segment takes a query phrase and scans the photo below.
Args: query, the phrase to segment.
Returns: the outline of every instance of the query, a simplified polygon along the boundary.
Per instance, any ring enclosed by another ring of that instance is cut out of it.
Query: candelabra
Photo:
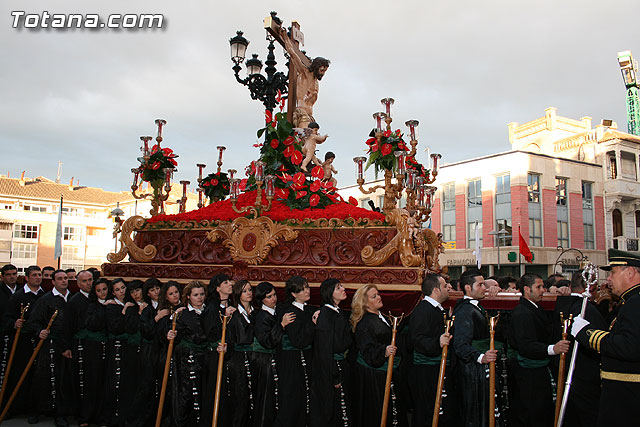
[[[187,187],[190,183],[190,181],[184,180],[183,180],[179,182],[182,186],[182,196],[178,203],[179,203],[179,213],[183,213],[186,212],[187,194]]]
[[[231,179],[231,201],[233,210],[238,213],[253,212],[256,217],[271,209],[272,203],[275,193],[275,175],[264,175],[265,162],[259,161],[255,163],[255,169],[254,176],[256,184],[256,198],[254,204],[239,208],[236,205],[238,199],[240,194],[240,180],[235,178]],[[262,190],[263,184],[265,187],[265,193],[268,204],[264,205],[262,201]]]
[[[380,189],[384,189],[383,210],[386,214],[396,208],[396,201],[400,199],[404,192],[407,201],[406,209],[418,212],[417,220],[421,222],[426,221],[430,215],[433,196],[436,188],[428,185],[434,183],[438,172],[440,154],[431,154],[432,168],[424,176],[420,175],[418,170],[407,166],[407,158],[415,158],[418,141],[416,134],[416,129],[419,123],[417,120],[409,120],[404,124],[409,128],[410,144],[411,148],[408,154],[403,148],[394,152],[396,159],[396,165],[395,170],[387,168],[384,173],[384,185],[377,185],[364,189],[364,173],[366,157],[357,157],[353,159],[356,165],[356,180],[360,191],[364,194],[371,194]],[[386,111],[374,113],[373,117],[376,122],[376,127],[373,132],[378,149],[381,149],[384,130],[391,132],[391,107],[394,103],[393,98],[383,98],[381,102]],[[387,129],[382,129],[385,123]],[[395,175],[395,183],[392,181]]]
[[[138,181],[139,177],[144,174],[145,169],[154,168],[148,164],[152,154],[162,151],[160,145],[163,140],[162,133],[164,125],[166,125],[166,121],[162,119],[156,119],[157,131],[156,142],[157,146],[153,153],[149,148],[149,143],[153,138],[150,136],[141,136],[140,138],[143,143],[141,150],[143,154],[139,159],[141,165],[137,168],[130,169],[134,176],[131,188],[131,193],[135,199],[150,199],[152,206],[150,213],[153,216],[165,213],[164,208],[164,202],[168,199],[171,189],[171,180],[173,173],[177,171],[174,167],[168,167],[162,168],[163,178],[150,181],[153,193],[137,193],[139,188]]]

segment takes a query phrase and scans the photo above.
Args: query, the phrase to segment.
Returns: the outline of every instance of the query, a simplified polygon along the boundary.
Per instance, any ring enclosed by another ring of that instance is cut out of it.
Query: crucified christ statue
[[[296,102],[295,109],[293,113],[293,126],[299,128],[306,128],[308,124],[315,121],[313,117],[313,107],[318,98],[319,82],[326,72],[331,62],[323,57],[317,57],[311,61],[310,66],[304,65],[309,61],[293,42],[284,28],[280,28],[280,37],[290,57],[290,67],[293,67],[294,72],[290,74],[290,85],[292,84],[291,79],[295,76],[295,90]]]

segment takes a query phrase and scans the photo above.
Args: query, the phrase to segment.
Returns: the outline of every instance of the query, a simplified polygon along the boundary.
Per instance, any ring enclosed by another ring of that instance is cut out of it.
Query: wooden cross
[[[311,65],[311,60],[303,53],[299,49],[300,44],[304,45],[304,35],[300,29],[300,24],[296,21],[292,21],[291,30],[291,34],[284,37],[289,37],[293,46],[293,52],[287,52],[291,55],[296,55],[307,68]],[[289,64],[289,76],[288,99],[287,120],[292,123],[293,121],[293,113],[297,106],[297,74],[296,67],[290,59]],[[286,49],[285,43],[281,34],[281,20],[276,17],[274,13],[264,19],[264,28],[274,39]]]

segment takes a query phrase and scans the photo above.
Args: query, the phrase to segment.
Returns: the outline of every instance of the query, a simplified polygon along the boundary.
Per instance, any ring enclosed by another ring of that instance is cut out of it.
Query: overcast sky
[[[258,53],[264,61],[267,51],[262,19],[275,9],[287,25],[297,19],[305,36],[305,48],[309,55],[329,58],[332,64],[321,83],[314,116],[330,139],[319,147],[322,158],[327,150],[336,152],[339,185],[354,183],[353,157],[361,155],[381,97],[395,97],[393,126],[403,128],[407,119],[419,119],[419,148],[442,153],[444,163],[509,150],[507,123],[523,123],[543,116],[545,107],[556,106],[560,115],[576,119],[590,115],[596,125],[603,117],[617,121],[620,129],[626,131],[625,91],[616,58],[618,51],[630,49],[640,57],[639,1],[611,0],[606,2],[566,0],[470,1],[270,1],[59,1],[51,2],[4,0],[0,6],[0,44],[3,56],[0,72],[0,143],[3,149],[0,173],[18,176],[23,169],[30,178],[40,175],[55,179],[59,160],[63,162],[62,183],[74,176],[81,184],[119,191],[128,189],[139,152],[140,135],[155,135],[154,118],[166,119],[165,144],[179,154],[177,180],[197,178],[196,162],[208,164],[207,173],[215,168],[217,144],[227,146],[223,168],[241,169],[258,155],[255,130],[263,124],[263,108],[233,76],[228,40],[241,28],[250,42],[247,54]],[[12,28],[11,10],[32,13],[96,13],[104,17],[117,13],[164,13],[163,30],[34,30]],[[277,49],[280,70],[285,66],[281,48]],[[427,161],[421,149],[417,159]]]

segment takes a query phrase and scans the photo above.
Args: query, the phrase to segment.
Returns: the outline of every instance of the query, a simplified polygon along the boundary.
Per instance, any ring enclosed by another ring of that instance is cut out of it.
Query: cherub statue
[[[332,164],[335,159],[335,154],[329,151],[325,155],[325,161],[321,164],[324,172],[324,181],[330,181],[333,185],[333,187],[337,188],[337,181],[333,174],[337,174],[338,172],[333,166]]]
[[[416,215],[417,211],[413,210],[409,212],[409,215],[407,219],[408,231],[410,239],[411,238],[416,239],[421,230],[421,228],[419,225],[415,215]]]
[[[302,149],[302,153],[305,157],[300,168],[304,171],[308,173],[307,166],[312,161],[317,165],[321,165],[322,163],[315,155],[316,148],[317,144],[321,144],[327,139],[328,135],[323,135],[325,136],[318,135],[319,129],[319,125],[315,122],[311,122],[308,127],[309,131],[307,131],[305,141]]]

